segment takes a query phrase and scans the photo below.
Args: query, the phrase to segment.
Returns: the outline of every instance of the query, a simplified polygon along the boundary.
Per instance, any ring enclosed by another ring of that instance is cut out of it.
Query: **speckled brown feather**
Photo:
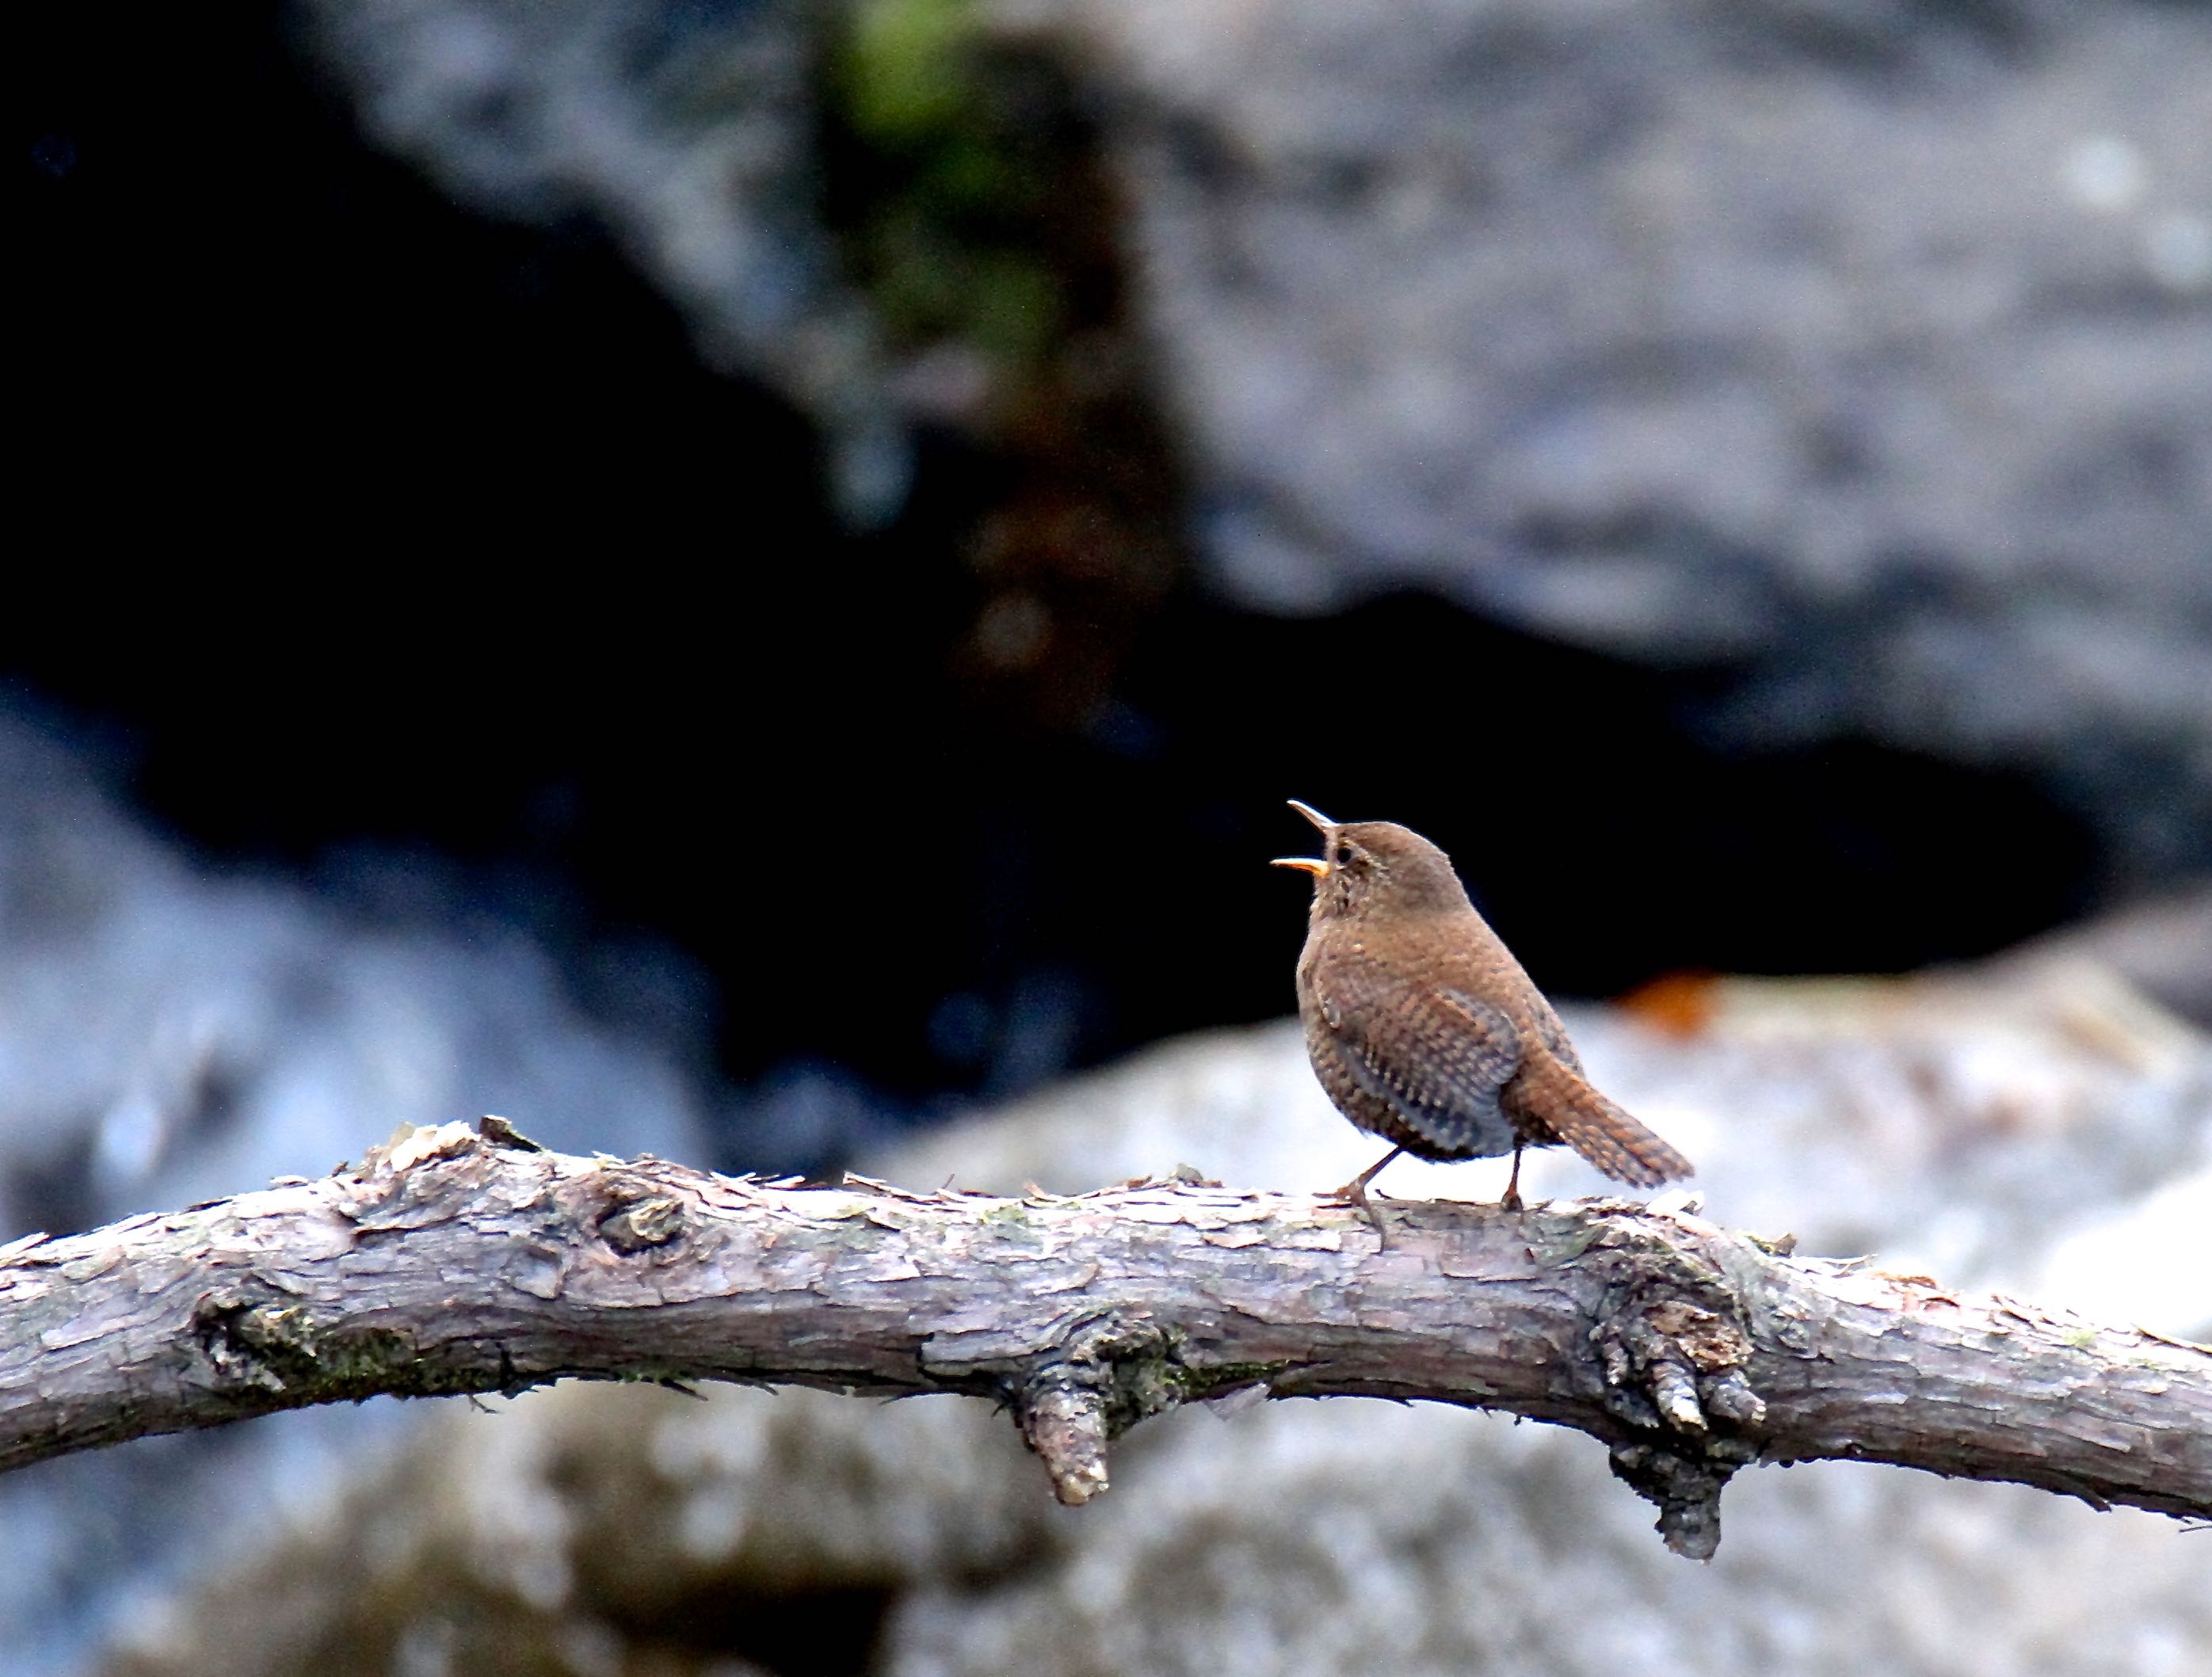
[[[1352,1123],[1421,1157],[1445,1160],[1493,1157],[1525,1147],[1566,1144],[1608,1176],[1643,1188],[1692,1173],[1688,1160],[1588,1083],[1559,1019],[1519,963],[1469,902],[1443,852],[1415,833],[1391,823],[1323,824],[1328,865],[1303,864],[1317,876],[1308,938],[1297,967],[1297,989],[1310,1060],[1326,1092]]]

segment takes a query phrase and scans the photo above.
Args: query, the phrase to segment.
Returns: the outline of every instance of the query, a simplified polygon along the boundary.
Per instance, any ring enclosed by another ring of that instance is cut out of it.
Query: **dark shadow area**
[[[624,1624],[619,1617],[610,1621],[646,1646],[658,1645],[695,1660],[737,1659],[777,1677],[858,1677],[876,1668],[875,1652],[894,1595],[890,1590],[854,1586],[804,1589],[767,1596],[724,1590],[670,1604],[641,1624]]]
[[[1081,707],[1009,705],[969,659],[979,599],[1000,584],[972,562],[975,534],[1009,487],[1007,455],[927,437],[905,515],[866,538],[835,526],[807,426],[762,389],[702,369],[674,312],[589,225],[495,225],[364,146],[263,8],[190,16],[145,9],[128,60],[109,58],[98,16],[45,8],[10,26],[36,85],[16,101],[13,431],[34,539],[0,635],[0,683],[101,730],[131,799],[207,856],[281,868],[387,913],[395,870],[353,866],[364,850],[436,860],[416,910],[527,922],[603,1012],[650,1016],[604,951],[663,944],[692,957],[720,997],[720,1069],[743,1082],[795,1065],[825,1065],[910,1112],[951,1095],[1005,1093],[1176,1031],[1286,1012],[1305,896],[1264,863],[1307,836],[1280,800],[1297,795],[1346,818],[1398,817],[1441,842],[1540,981],[1570,993],[1610,993],[1680,968],[1783,972],[1894,969],[1993,951],[2076,914],[2099,862],[2084,825],[2028,781],[1848,742],[1783,756],[1722,754],[1693,724],[1735,672],[1655,673],[1484,624],[1437,601],[1389,598],[1328,620],[1265,619],[1230,611],[1188,582],[1056,597],[1067,657],[1108,636],[1113,657],[1085,666]]]
[[[132,793],[157,819],[205,851],[334,877],[318,860],[365,841],[435,852],[463,893],[416,906],[527,921],[560,948],[584,994],[620,1013],[620,994],[592,994],[595,945],[644,938],[672,943],[704,963],[723,997],[722,1065],[744,1080],[797,1057],[829,1061],[908,1102],[951,1091],[1006,1091],[1172,1032],[1287,1012],[1305,895],[1265,861],[1309,842],[1281,799],[1297,794],[1344,818],[1400,818],[1437,838],[1540,981],[1571,993],[1614,993],[1667,970],[1884,971],[1993,951],[2074,914],[2095,857],[2082,827],[2026,783],[1856,743],[1753,759],[1716,757],[1677,719],[1682,684],[1488,628],[1433,601],[1387,600],[1326,622],[1255,620],[1182,596],[1148,626],[1118,693],[1081,733],[1006,729],[964,705],[896,600],[803,600],[705,631],[696,606],[632,588],[572,609],[532,654],[466,655],[470,624],[447,621],[447,675],[411,680],[386,661],[411,623],[290,647],[217,617],[182,635],[15,653],[18,676],[117,725],[133,744]]]

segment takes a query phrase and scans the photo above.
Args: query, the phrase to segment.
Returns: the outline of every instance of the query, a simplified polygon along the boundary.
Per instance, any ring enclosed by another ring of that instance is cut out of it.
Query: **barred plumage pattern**
[[[1309,937],[1298,966],[1298,993],[1310,1060],[1326,1092],[1351,1121],[1419,1157],[1442,1161],[1497,1156],[1526,1147],[1565,1144],[1607,1176],[1641,1188],[1692,1174],[1689,1160],[1589,1083],[1559,1017],[1466,896],[1443,853],[1417,834],[1388,823],[1323,826],[1330,853],[1317,873]]]

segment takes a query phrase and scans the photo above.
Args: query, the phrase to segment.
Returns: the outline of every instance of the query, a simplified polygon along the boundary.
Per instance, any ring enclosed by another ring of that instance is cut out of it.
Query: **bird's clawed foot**
[[[1381,1207],[1367,1192],[1362,1181],[1357,1179],[1321,1196],[1322,1200],[1338,1202],[1355,1210],[1375,1229],[1382,1246],[1387,1249],[1389,1243],[1388,1230]]]
[[[1376,1175],[1402,1152],[1402,1148],[1395,1147],[1375,1164],[1341,1187],[1321,1196],[1323,1200],[1334,1200],[1356,1209],[1376,1229],[1380,1244],[1387,1250],[1389,1244],[1387,1228],[1381,1211],[1368,1193],[1369,1184]]]

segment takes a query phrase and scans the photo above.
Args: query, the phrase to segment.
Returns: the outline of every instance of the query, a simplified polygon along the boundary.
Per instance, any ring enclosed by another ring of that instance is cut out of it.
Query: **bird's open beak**
[[[1332,866],[1326,860],[1304,858],[1282,858],[1273,860],[1271,865],[1307,872],[1317,878],[1328,877]],[[1291,807],[1297,811],[1326,835],[1336,825],[1311,806],[1296,799],[1288,800]]]

